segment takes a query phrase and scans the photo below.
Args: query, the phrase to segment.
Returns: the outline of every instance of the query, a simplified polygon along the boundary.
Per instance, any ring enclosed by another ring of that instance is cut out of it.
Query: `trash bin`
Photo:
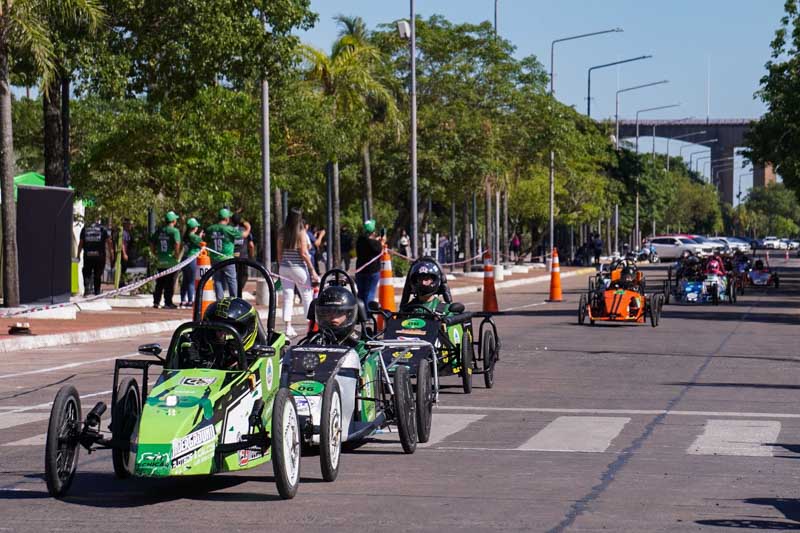
[[[71,295],[80,295],[80,279],[81,275],[80,268],[80,259],[76,258],[72,258],[71,269]]]

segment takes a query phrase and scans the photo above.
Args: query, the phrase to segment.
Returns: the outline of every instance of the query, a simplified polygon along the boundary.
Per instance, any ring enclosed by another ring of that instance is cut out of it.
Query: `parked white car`
[[[713,240],[720,241],[728,245],[730,249],[735,251],[738,250],[744,253],[748,253],[751,251],[751,247],[749,243],[741,239],[734,237],[714,237]]]
[[[713,251],[713,247],[700,244],[690,238],[683,236],[658,236],[650,240],[650,241],[660,259],[677,259],[685,251],[689,251],[696,255],[710,255]]]
[[[761,242],[761,247],[768,249],[780,249],[780,240],[775,236],[766,236]]]

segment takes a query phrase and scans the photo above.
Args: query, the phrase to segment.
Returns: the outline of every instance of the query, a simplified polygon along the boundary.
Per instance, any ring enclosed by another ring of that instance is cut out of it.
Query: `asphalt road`
[[[338,481],[322,483],[317,456],[304,457],[301,488],[293,501],[279,500],[269,465],[238,475],[162,480],[115,480],[109,453],[82,454],[78,474],[69,496],[61,501],[48,497],[43,479],[43,437],[51,399],[61,384],[70,382],[80,390],[85,413],[97,399],[109,401],[114,357],[132,354],[139,343],[161,339],[136,339],[23,352],[0,357],[0,530],[26,531],[87,530],[181,531],[236,530],[371,531],[381,529],[443,531],[651,531],[800,530],[797,465],[800,458],[800,346],[800,260],[773,261],[783,272],[781,291],[749,291],[735,306],[666,306],[661,325],[577,326],[576,317],[578,291],[586,287],[586,278],[565,280],[564,303],[547,305],[544,283],[501,292],[499,305],[508,312],[497,320],[504,347],[493,390],[484,389],[479,376],[472,395],[464,395],[451,377],[436,409],[432,441],[412,455],[404,455],[394,433],[344,454]],[[664,268],[647,268],[649,281],[664,275]],[[464,300],[475,306],[480,294]]]

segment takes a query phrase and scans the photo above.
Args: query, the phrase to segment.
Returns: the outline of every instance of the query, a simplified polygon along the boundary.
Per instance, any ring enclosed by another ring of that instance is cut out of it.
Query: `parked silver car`
[[[677,235],[669,235],[667,236],[658,236],[650,240],[650,242],[661,259],[675,259],[681,256],[684,251],[689,251],[696,255],[709,255],[713,253],[713,247],[709,245],[703,245],[688,237]]]

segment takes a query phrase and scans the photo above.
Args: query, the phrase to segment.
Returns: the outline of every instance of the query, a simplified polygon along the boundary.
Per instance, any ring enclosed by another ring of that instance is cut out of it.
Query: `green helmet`
[[[258,316],[256,310],[251,304],[240,298],[225,297],[221,300],[215,302],[209,305],[203,317],[204,320],[212,322],[220,322],[225,323],[233,327],[241,336],[243,347],[247,352],[255,343],[258,331]]]

